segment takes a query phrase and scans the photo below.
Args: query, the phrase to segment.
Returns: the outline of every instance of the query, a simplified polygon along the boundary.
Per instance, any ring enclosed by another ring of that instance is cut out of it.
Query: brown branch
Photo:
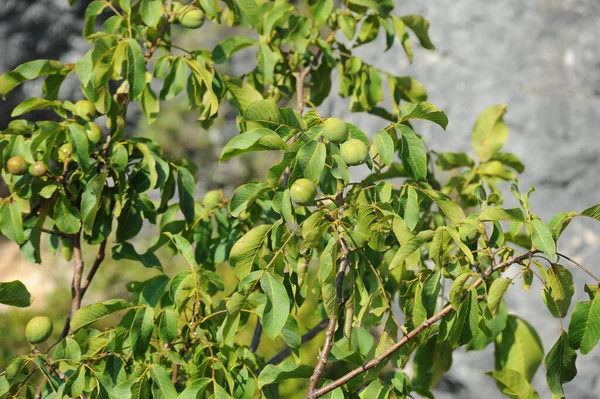
[[[311,398],[317,388],[319,380],[324,370],[328,357],[333,345],[333,339],[338,319],[337,308],[335,314],[331,315],[325,334],[325,342],[319,356],[317,364],[310,379],[310,382],[306,398]],[[348,249],[344,240],[340,239],[339,241],[342,249],[342,254],[336,277],[336,295],[337,305],[340,306],[343,304],[343,280],[348,264]]]
[[[71,304],[71,308],[65,322],[59,341],[65,338],[68,334],[70,330],[70,324],[72,317],[81,306],[81,302],[94,277],[105,257],[107,240],[101,242],[98,252],[94,262],[82,285],[84,265],[81,249],[81,236],[79,232],[78,234],[72,236],[73,242],[73,277],[71,287],[72,299]]]
[[[298,75],[296,81],[296,111],[301,114],[302,114],[304,106],[304,82],[306,77],[309,73],[313,65],[307,65]]]
[[[394,353],[416,336],[451,312],[455,310],[450,303],[438,313],[426,320],[381,354],[363,365],[351,371],[327,385],[317,390],[310,391],[306,399],[313,399],[318,398],[335,389],[345,384],[355,377],[377,366],[383,361],[387,359]],[[511,257],[500,263],[487,269],[479,279],[473,283],[472,288],[476,289],[495,272],[506,268],[516,263],[519,263],[531,257],[536,251],[530,251],[522,255],[515,257]],[[466,292],[461,300],[465,298],[467,293]]]
[[[595,283],[600,283],[600,279],[594,275],[591,271],[573,259],[563,254],[559,253],[557,253],[559,257],[561,257],[567,260],[579,268],[591,277],[597,282]]]
[[[314,338],[322,331],[327,327],[329,323],[329,319],[325,318],[321,322],[311,329],[301,337],[301,343],[306,343]],[[272,364],[273,365],[277,365],[289,356],[290,356],[292,352],[291,348],[287,347],[274,356],[268,361],[267,361],[266,365]]]
[[[93,264],[85,279],[81,288],[81,300],[86,292],[101,264],[105,258],[106,247],[107,245],[107,240],[105,240],[100,243],[100,246],[97,255]]]

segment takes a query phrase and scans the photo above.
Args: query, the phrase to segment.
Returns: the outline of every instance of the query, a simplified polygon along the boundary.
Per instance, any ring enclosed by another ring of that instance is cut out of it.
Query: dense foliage
[[[410,122],[419,118],[446,128],[447,115],[430,103],[420,81],[378,69],[352,54],[356,48],[385,35],[386,50],[401,48],[412,63],[414,38],[426,49],[435,49],[428,35],[429,23],[419,15],[395,16],[393,0],[308,0],[297,5],[285,0],[203,0],[181,3],[170,0],[95,0],[86,9],[84,35],[92,48],[73,65],[51,60],[34,60],[0,76],[0,93],[5,96],[22,82],[43,77],[42,96],[28,99],[13,109],[14,119],[0,137],[2,175],[12,194],[0,204],[1,234],[20,245],[24,258],[41,263],[41,238],[73,264],[72,301],[60,341],[49,347],[40,345],[53,329],[50,319],[36,318],[26,328],[33,350],[14,359],[0,377],[0,397],[237,398],[306,396],[404,398],[416,393],[427,397],[452,364],[452,352],[460,347],[478,351],[493,344],[496,368],[488,373],[509,398],[538,398],[530,382],[544,360],[549,388],[556,397],[564,397],[563,384],[575,378],[577,353],[589,353],[600,339],[599,280],[593,273],[557,251],[556,241],[574,217],[585,216],[600,219],[600,204],[580,212],[560,213],[546,223],[532,212],[528,202],[533,189],[521,193],[516,183],[524,167],[516,155],[501,151],[508,136],[505,105],[493,105],[480,113],[472,133],[472,154],[429,150]],[[159,145],[147,138],[128,135],[128,107],[139,106],[150,123],[161,117],[161,103],[185,95],[202,128],[211,126],[224,100],[237,109],[239,133],[222,149],[221,162],[243,154],[266,150],[282,154],[263,180],[240,185],[229,199],[217,190],[198,200],[195,195],[196,177],[203,179],[203,172],[184,159],[165,159]],[[131,297],[80,306],[109,249],[114,260],[133,260],[162,271],[157,251],[165,246],[189,265],[188,270],[128,284]],[[501,298],[517,280],[527,290],[535,277],[543,283],[542,297],[560,329],[559,341],[545,352],[534,327],[508,310]],[[316,109],[330,94],[333,79],[339,80],[339,95],[348,99],[351,111],[372,113],[389,122],[386,128],[368,134],[332,115],[320,115]],[[182,48],[172,41],[172,28],[202,30],[204,24],[243,26],[249,35],[228,36],[211,50]],[[243,76],[229,76],[218,67],[246,47],[256,51],[256,67]],[[0,303],[28,307],[31,297],[21,282],[0,282]],[[590,275],[589,300],[577,302],[567,321],[574,290],[571,265]],[[84,100],[74,102],[60,98],[60,86],[66,78],[80,79]],[[133,240],[148,223],[161,231],[143,251],[133,245]],[[55,111],[57,119],[31,121],[20,117],[42,107]],[[358,164],[372,171],[365,179],[353,182],[349,168]],[[82,250],[96,247],[98,255],[85,273]],[[502,206],[506,190],[518,200],[519,208],[506,209]],[[120,316],[106,328],[94,328],[94,323],[114,313]],[[317,357],[305,347],[312,339],[321,346]],[[507,278],[501,274],[512,265],[517,270]]]

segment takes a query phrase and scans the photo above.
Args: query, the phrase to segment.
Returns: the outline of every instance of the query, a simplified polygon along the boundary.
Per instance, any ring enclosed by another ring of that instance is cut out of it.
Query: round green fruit
[[[29,168],[29,174],[35,177],[39,177],[44,176],[47,172],[47,168],[44,162],[42,161],[35,161]]]
[[[331,142],[336,143],[341,143],[347,140],[349,132],[348,133],[348,128],[345,122],[338,118],[333,117],[326,119],[322,126],[323,128],[323,134],[325,138]]]
[[[8,172],[14,175],[24,175],[27,171],[28,166],[27,163],[23,157],[19,156],[15,156],[10,158],[7,162],[7,168]]]
[[[90,101],[86,100],[80,100],[75,103],[75,114],[80,117],[86,120],[92,119],[96,115],[96,110],[94,106]]]
[[[212,190],[207,192],[203,198],[203,205],[207,208],[211,209],[215,208],[219,206],[223,203],[223,195],[221,190]]]
[[[290,196],[293,202],[299,205],[311,205],[316,197],[317,192],[317,188],[315,184],[307,178],[302,178],[295,181],[292,185],[290,189]]]
[[[367,157],[368,151],[366,145],[361,141],[357,139],[350,139],[342,144],[340,148],[340,154],[345,163],[350,166],[358,165],[364,163]]]
[[[50,318],[43,316],[36,316],[29,321],[26,326],[25,332],[26,338],[30,343],[35,344],[41,343],[47,340],[51,335],[53,331],[53,324]]]
[[[59,160],[65,163],[67,159],[69,159],[72,153],[72,145],[69,143],[64,143],[59,149]]]
[[[95,145],[99,143],[101,141],[102,137],[102,132],[100,128],[97,124],[90,122],[86,124],[86,133],[89,141]]]
[[[191,29],[196,29],[202,26],[204,22],[204,12],[196,7],[188,7],[178,18],[180,24],[186,28]]]

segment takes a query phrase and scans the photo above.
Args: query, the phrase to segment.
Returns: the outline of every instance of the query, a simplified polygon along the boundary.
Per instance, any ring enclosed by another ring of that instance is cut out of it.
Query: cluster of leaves
[[[549,388],[556,396],[564,396],[562,385],[575,377],[576,350],[587,354],[600,338],[597,277],[586,289],[591,300],[576,303],[568,328],[546,356],[533,326],[508,311],[501,298],[517,278],[527,290],[535,276],[543,282],[543,298],[554,318],[566,318],[574,291],[572,273],[557,261],[570,260],[557,252],[556,241],[573,218],[584,215],[600,220],[600,205],[578,213],[561,213],[546,223],[529,210],[530,191],[522,194],[515,183],[524,166],[515,155],[501,151],[508,136],[504,104],[485,109],[477,120],[472,133],[473,155],[428,150],[410,122],[419,118],[446,128],[448,117],[429,102],[420,81],[383,72],[351,54],[355,48],[386,34],[386,51],[398,41],[412,62],[411,30],[425,49],[433,49],[426,20],[416,15],[395,17],[393,1],[348,0],[339,8],[333,0],[310,0],[297,6],[283,0],[195,1],[189,4],[156,0],[95,0],[87,7],[84,35],[93,46],[77,63],[66,65],[50,60],[32,61],[0,76],[0,93],[5,95],[22,82],[44,76],[43,98],[29,98],[12,111],[15,118],[41,107],[56,111],[57,121],[13,120],[0,137],[1,165],[12,196],[1,201],[0,231],[21,246],[25,258],[39,263],[41,235],[48,233],[51,248],[74,262],[73,303],[62,340],[45,354],[36,349],[13,360],[0,378],[0,397],[74,397],[237,398],[276,397],[289,386],[308,387],[307,397],[389,397],[406,398],[413,392],[433,398],[432,390],[451,366],[453,349],[481,350],[494,343],[496,370],[489,373],[508,397],[539,398],[529,383],[545,357]],[[282,156],[262,182],[250,182],[237,188],[230,199],[197,201],[194,197],[196,168],[188,161],[163,159],[161,147],[146,138],[127,137],[127,107],[137,102],[150,122],[160,117],[160,104],[184,92],[203,127],[209,127],[225,98],[237,109],[239,134],[222,149],[221,161],[257,151],[278,151]],[[350,110],[378,115],[391,123],[371,136],[347,122],[349,137],[368,146],[366,165],[372,173],[361,182],[353,182],[339,145],[324,138],[324,120],[315,109],[330,94],[332,73],[337,67],[342,97],[350,97]],[[184,259],[190,270],[129,284],[130,300],[116,299],[81,307],[81,300],[103,258],[108,239],[114,240],[112,258],[138,261],[148,267],[161,268],[156,251],[165,246]],[[234,36],[224,39],[212,51],[182,49],[170,39],[173,25],[200,28],[204,17],[217,25],[251,27],[257,36]],[[242,76],[226,76],[215,68],[248,46],[256,48],[256,69]],[[0,283],[0,303],[28,306],[30,297],[21,282]],[[299,179],[309,179],[319,188],[315,202],[301,206],[293,202],[289,188]],[[75,71],[86,100],[75,103],[59,100],[60,83]],[[48,169],[42,176],[12,173],[3,165],[16,156],[28,163],[42,162]],[[157,226],[160,232],[143,252],[130,243],[146,221]],[[100,248],[86,280],[82,281],[81,239]],[[302,344],[326,328],[325,339],[318,359],[306,358]],[[269,360],[257,348],[261,335],[283,351]],[[124,313],[118,323],[100,331],[91,324],[118,311]],[[501,188],[509,186],[521,207],[505,210]],[[312,330],[299,315],[307,308],[322,320]],[[521,268],[514,278],[501,278],[502,271],[515,263]],[[440,183],[435,170],[448,171],[452,178]],[[391,109],[380,108],[385,92],[391,97]],[[89,136],[97,127],[103,134],[99,141]],[[414,371],[411,377],[402,371],[410,361]],[[98,16],[104,20],[101,31],[96,31]],[[183,16],[195,12],[193,24]],[[247,339],[247,328],[255,331],[251,341]]]

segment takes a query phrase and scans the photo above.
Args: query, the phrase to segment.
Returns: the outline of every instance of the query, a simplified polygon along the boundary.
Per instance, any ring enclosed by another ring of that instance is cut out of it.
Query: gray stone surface
[[[527,166],[520,185],[524,191],[532,184],[537,190],[532,197],[532,207],[544,220],[561,211],[579,211],[600,202],[600,9],[598,0],[503,0],[499,1],[439,0],[434,2],[397,2],[399,14],[423,14],[431,23],[430,33],[437,50],[432,52],[416,48],[414,64],[409,65],[400,47],[382,55],[383,39],[378,48],[360,50],[361,55],[376,66],[400,76],[409,75],[422,81],[429,94],[429,100],[447,112],[450,121],[446,133],[431,123],[415,124],[433,149],[440,151],[470,151],[470,133],[478,113],[491,104],[508,103],[509,111],[505,118],[511,132],[506,149],[517,154]],[[503,398],[490,378],[482,373],[494,368],[492,347],[483,352],[457,352],[453,369],[437,389],[437,398]],[[539,283],[527,293],[515,286],[508,297],[510,307],[539,330],[546,351],[550,349],[559,335],[559,321],[551,317],[541,300]],[[597,222],[580,218],[571,223],[558,247],[599,274],[600,228]],[[599,374],[600,348],[577,361],[579,372],[575,382],[566,385],[566,397],[582,399],[600,397]],[[376,118],[347,112],[345,104],[336,100],[323,106],[323,113],[343,115],[370,133],[377,131],[383,123]],[[541,367],[533,384],[543,398],[551,398],[545,384],[545,370]],[[593,282],[582,272],[573,270],[578,286]]]

